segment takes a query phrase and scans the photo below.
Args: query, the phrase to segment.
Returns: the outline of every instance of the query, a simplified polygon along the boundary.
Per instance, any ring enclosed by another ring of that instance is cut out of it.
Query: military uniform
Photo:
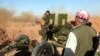
[[[43,25],[48,25],[50,21],[49,20],[49,15],[44,15],[43,19],[45,24]]]
[[[29,52],[29,48],[30,40],[27,35],[22,35],[18,36],[14,44],[11,45],[6,47],[1,50],[0,51],[0,55],[2,56],[6,53],[13,50],[13,49],[17,49],[15,50],[18,51],[14,56],[30,56],[32,54]]]
[[[47,32],[49,28],[49,21],[50,23],[49,19],[49,15],[45,15],[43,16],[44,24],[45,25],[41,25],[40,35],[42,35],[42,40],[44,40],[42,41],[47,40]]]

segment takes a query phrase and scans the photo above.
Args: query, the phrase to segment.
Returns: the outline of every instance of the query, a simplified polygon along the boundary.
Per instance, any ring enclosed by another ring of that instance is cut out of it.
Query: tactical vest
[[[86,25],[82,25],[78,27],[71,31],[75,34],[75,35],[77,39],[77,46],[75,52],[75,56],[84,56],[86,52],[92,48],[92,40],[94,36],[96,36],[97,33],[96,32],[93,28]]]

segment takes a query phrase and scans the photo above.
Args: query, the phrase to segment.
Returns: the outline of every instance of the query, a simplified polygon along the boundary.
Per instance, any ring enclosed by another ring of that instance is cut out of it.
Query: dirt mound
[[[92,26],[96,29],[97,32],[100,32],[100,17],[92,17],[92,19],[90,21],[92,22]]]
[[[10,40],[7,33],[6,29],[4,27],[0,27],[0,42],[1,44],[8,40]]]

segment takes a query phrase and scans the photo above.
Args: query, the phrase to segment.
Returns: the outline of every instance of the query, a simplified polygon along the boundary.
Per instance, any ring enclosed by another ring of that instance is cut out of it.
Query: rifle
[[[4,45],[3,43],[2,45],[0,45],[2,48],[0,50],[0,56],[4,56],[6,53],[11,51],[16,48],[17,48],[16,44],[13,44],[5,46]],[[5,43],[6,43],[6,42],[5,41]],[[3,47],[4,47],[4,48],[3,49]]]

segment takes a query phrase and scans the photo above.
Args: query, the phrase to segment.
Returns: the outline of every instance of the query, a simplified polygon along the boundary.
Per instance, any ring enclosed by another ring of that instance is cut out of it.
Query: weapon
[[[3,56],[8,52],[12,51],[13,49],[17,47],[14,43],[13,45],[10,45],[5,47],[0,50],[0,55]]]
[[[18,36],[18,37],[15,42],[11,43],[9,43],[11,44],[5,47],[0,50],[0,55],[4,56],[4,54],[11,51],[15,49],[18,51],[27,51],[30,43],[30,40],[27,35],[22,35]]]

